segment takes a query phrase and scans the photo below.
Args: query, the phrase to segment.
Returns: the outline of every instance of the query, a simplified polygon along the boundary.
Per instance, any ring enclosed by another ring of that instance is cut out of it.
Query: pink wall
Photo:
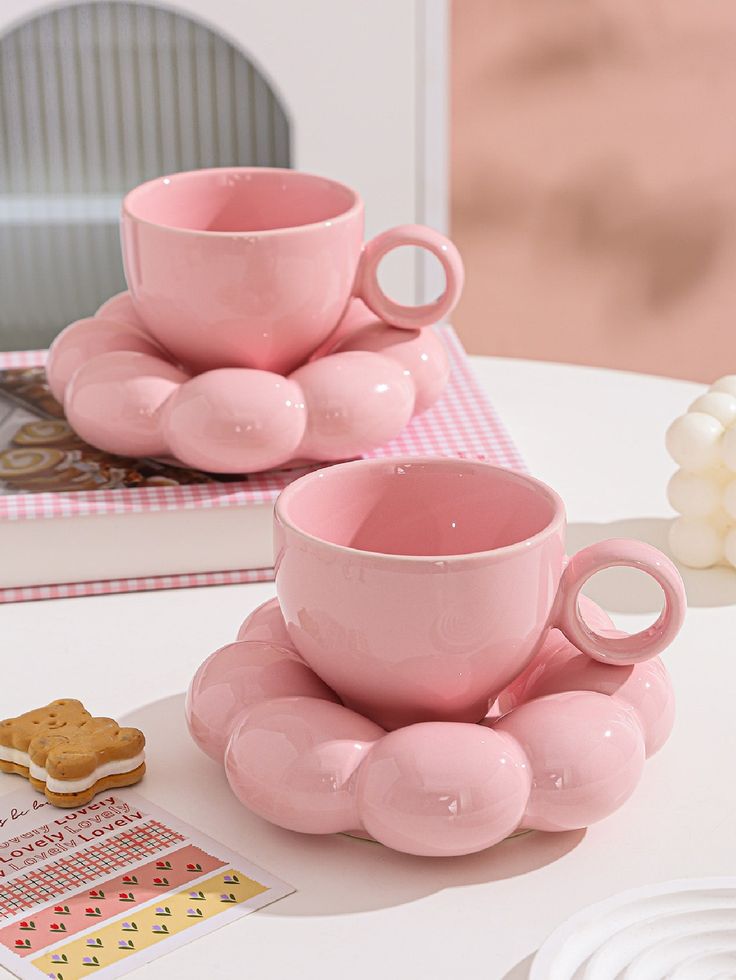
[[[594,364],[703,380],[736,372],[736,5],[727,0],[454,0],[452,16],[452,231],[468,265],[466,293],[453,319],[470,351]]]

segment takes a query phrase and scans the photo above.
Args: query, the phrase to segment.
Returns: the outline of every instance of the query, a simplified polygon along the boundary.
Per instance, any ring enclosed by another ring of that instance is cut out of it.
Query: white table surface
[[[183,693],[195,669],[210,651],[234,638],[239,623],[252,608],[275,593],[272,583],[26,603],[0,607],[0,718],[62,696],[80,697],[97,713],[111,714],[144,729],[149,741],[149,772],[139,791],[295,885],[298,893],[138,970],[137,976],[190,978],[250,976],[258,978],[442,978],[474,975],[492,980],[525,978],[534,952],[557,924],[585,905],[625,888],[682,876],[736,874],[736,712],[736,572],[721,570],[685,574],[690,609],[682,632],[666,657],[678,697],[678,720],[668,745],[648,763],[641,785],[621,811],[585,832],[527,835],[480,854],[450,859],[419,859],[342,836],[310,837],[283,831],[248,813],[231,794],[222,771],[193,747],[183,722]],[[673,468],[662,447],[665,428],[702,389],[696,384],[580,367],[475,357],[474,366],[535,474],[558,489],[568,505],[570,550],[606,536],[634,535],[662,545],[668,516],[664,487]],[[660,595],[634,571],[608,571],[591,582],[590,591],[624,629],[638,630],[655,618]],[[17,789],[17,778],[0,774],[0,795]]]

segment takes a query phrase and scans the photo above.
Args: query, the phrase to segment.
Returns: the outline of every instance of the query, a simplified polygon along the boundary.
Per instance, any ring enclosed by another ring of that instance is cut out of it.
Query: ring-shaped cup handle
[[[551,624],[562,630],[569,641],[594,660],[609,664],[630,665],[648,660],[662,652],[676,636],[683,622],[686,606],[686,597],[683,582],[675,566],[664,554],[646,543],[624,539],[609,539],[584,548],[572,557],[562,574]],[[657,581],[664,594],[664,607],[656,622],[647,628],[633,635],[604,636],[591,629],[581,616],[578,600],[580,590],[590,577],[601,570],[615,566],[629,566],[645,572]]]
[[[383,232],[364,245],[354,287],[354,295],[363,300],[375,315],[392,326],[410,329],[418,329],[435,323],[447,316],[456,305],[462,290],[464,279],[464,269],[461,257],[456,247],[447,237],[429,227],[418,225],[402,225]],[[378,267],[383,257],[391,250],[408,245],[426,249],[436,256],[444,269],[446,284],[443,292],[435,301],[419,306],[408,306],[397,303],[385,294],[378,280]]]

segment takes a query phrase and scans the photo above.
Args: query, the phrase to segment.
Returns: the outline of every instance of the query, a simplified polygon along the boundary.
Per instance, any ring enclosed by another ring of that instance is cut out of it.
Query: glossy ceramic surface
[[[225,367],[254,368],[285,375],[304,362],[337,326],[352,296],[363,300],[380,319],[397,327],[417,329],[442,319],[453,309],[463,286],[463,266],[454,244],[437,232],[414,224],[392,229],[363,245],[364,206],[357,192],[332,180],[295,171],[256,167],[200,170],[158,178],[133,189],[123,201],[122,238],[125,273],[135,309],[154,337],[180,362],[196,373]],[[443,265],[447,286],[439,300],[418,308],[398,305],[383,294],[376,274],[380,259],[389,251],[403,245],[417,245],[431,251]]]
[[[588,980],[614,980],[625,977],[634,980],[723,980],[736,976],[736,877],[714,877],[697,879],[684,879],[651,885],[621,893],[585,909],[560,926],[541,947],[531,967],[530,980],[569,980],[583,976]]]
[[[277,600],[272,600],[253,612],[241,627],[237,641],[218,650],[205,661],[189,687],[186,708],[188,724],[195,741],[209,756],[225,765],[231,788],[248,808],[280,826],[306,833],[359,832],[395,849],[419,855],[451,856],[485,849],[520,829],[560,830],[581,827],[607,816],[627,799],[639,779],[645,756],[657,750],[667,737],[672,721],[672,691],[667,675],[658,661],[626,667],[597,664],[588,672],[578,660],[590,661],[553,629],[529,669],[502,696],[482,724],[433,721],[412,725],[389,732],[368,718],[340,704],[335,694],[313,673],[292,644]],[[615,633],[607,616],[583,596],[580,603],[587,620],[599,630]]]
[[[503,713],[538,698],[570,691],[589,691],[618,697],[635,711],[645,736],[645,747],[648,757],[658,751],[669,737],[674,721],[674,696],[664,664],[656,657],[636,665],[624,666],[598,662],[582,653],[557,630],[552,630],[538,655],[520,676],[505,689],[499,699],[499,709]],[[582,608],[586,621],[591,627],[615,635],[610,623],[596,618],[596,608],[587,599]]]
[[[540,481],[483,463],[441,458],[360,460],[317,471],[295,481],[279,497],[275,510],[276,588],[290,639],[303,658],[348,707],[391,729],[422,721],[480,722],[492,701],[530,664],[551,626],[558,626],[582,653],[607,663],[630,664],[650,659],[667,646],[678,632],[685,610],[684,588],[674,565],[657,550],[641,542],[618,540],[590,545],[566,563],[564,543],[565,519],[561,499]],[[603,635],[594,631],[579,614],[579,589],[595,571],[624,563],[648,572],[661,584],[666,599],[662,614],[652,627],[634,636]]]
[[[52,392],[63,404],[68,421],[83,439],[102,450],[128,456],[163,456],[209,472],[246,473],[284,466],[295,460],[332,461],[354,456],[378,447],[398,435],[413,415],[425,410],[441,395],[450,374],[446,349],[435,332],[393,328],[376,319],[358,299],[351,302],[335,350],[326,347],[320,356],[287,376],[252,368],[220,368],[192,376],[161,349],[137,316],[127,293],[108,300],[95,317],[72,323],[53,342],[45,368]]]

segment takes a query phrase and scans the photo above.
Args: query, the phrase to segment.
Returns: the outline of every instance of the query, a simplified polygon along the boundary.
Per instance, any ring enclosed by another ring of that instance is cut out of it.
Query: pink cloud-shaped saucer
[[[559,831],[581,828],[607,817],[627,800],[640,779],[645,759],[665,744],[675,716],[673,693],[666,670],[658,658],[633,666],[617,666],[591,661],[554,629],[534,661],[502,694],[487,717],[477,724],[426,722],[388,731],[344,706],[294,650],[276,599],[258,608],[242,625],[236,641],[216,651],[203,663],[191,683],[187,698],[187,720],[193,737],[202,750],[225,767],[232,790],[249,809],[279,826],[305,833],[358,832],[394,849],[418,855],[451,856],[482,850],[523,829]],[[581,607],[591,628],[611,631],[613,623],[594,603],[581,597]]]
[[[52,343],[46,367],[49,385],[78,436],[97,448],[123,456],[151,456],[172,459],[190,467],[221,473],[251,473],[306,461],[333,461],[353,457],[382,445],[399,434],[413,416],[427,409],[442,393],[449,377],[449,363],[443,343],[433,330],[412,331],[394,328],[376,319],[359,300],[354,300],[327,346],[287,377],[265,370],[227,367],[196,374],[174,361],[150,335],[136,313],[128,293],[121,293],[102,305],[95,316],[70,324]]]

